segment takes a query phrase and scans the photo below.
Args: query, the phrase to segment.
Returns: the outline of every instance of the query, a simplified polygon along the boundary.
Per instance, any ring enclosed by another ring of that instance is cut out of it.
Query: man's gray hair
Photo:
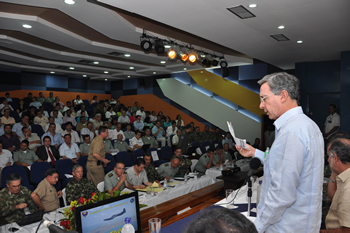
[[[75,172],[75,170],[83,166],[80,166],[82,165],[77,164],[73,166],[72,171],[73,172]]]
[[[102,114],[98,113],[94,116],[96,117],[101,116],[101,115]]]
[[[299,85],[300,81],[294,76],[285,72],[278,72],[280,73],[275,73],[267,75],[262,79],[257,82],[261,85],[267,82],[271,90],[275,95],[279,95],[282,90],[286,90],[291,98],[297,100],[298,102],[299,98]]]

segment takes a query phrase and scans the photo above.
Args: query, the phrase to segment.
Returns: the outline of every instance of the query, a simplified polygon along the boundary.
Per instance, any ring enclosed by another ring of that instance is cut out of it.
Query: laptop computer
[[[17,223],[19,226],[23,226],[34,223],[34,222],[38,222],[42,220],[43,218],[44,211],[40,211],[27,215],[25,215],[23,216],[21,221]]]

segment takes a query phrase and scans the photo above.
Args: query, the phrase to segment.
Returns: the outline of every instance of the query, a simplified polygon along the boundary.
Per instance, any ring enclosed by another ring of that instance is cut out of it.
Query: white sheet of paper
[[[73,178],[73,175],[67,174],[65,174],[66,178]]]
[[[211,146],[206,146],[205,148],[207,151],[210,147]]]
[[[111,151],[111,155],[113,155],[113,156],[117,154],[118,152],[119,154],[119,149],[112,149]]]
[[[157,151],[151,151],[151,154],[153,161],[158,161],[159,159]]]
[[[227,120],[228,127],[231,134],[236,144],[242,148],[246,148],[246,139],[240,139],[235,136],[234,131],[232,127],[232,126],[231,122],[228,122]]]
[[[214,146],[216,148],[218,146],[217,142]]]
[[[202,155],[201,149],[199,147],[196,149],[196,153],[200,155]]]

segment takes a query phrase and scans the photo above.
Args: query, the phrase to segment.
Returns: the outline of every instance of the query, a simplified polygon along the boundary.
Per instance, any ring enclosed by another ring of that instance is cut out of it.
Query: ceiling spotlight
[[[75,4],[75,1],[73,0],[64,0],[65,3],[69,5],[71,5]]]
[[[107,77],[105,80],[106,81],[108,81]]]
[[[74,67],[69,67],[69,69],[74,70]]]
[[[153,72],[153,74],[156,74],[156,72]]]
[[[168,58],[171,60],[175,60],[177,56],[177,51],[176,53],[175,49],[170,49],[168,52]]]
[[[25,28],[29,28],[27,29],[32,28],[32,26],[27,24],[25,24],[21,25]]]
[[[105,75],[106,74],[110,73],[108,71],[104,71]]]
[[[99,62],[98,61],[94,61],[93,64],[99,64]]]
[[[282,25],[277,27],[279,28],[277,29],[282,29],[286,28]]]
[[[124,54],[125,57],[130,57],[132,55],[128,54]]]
[[[296,42],[300,44],[301,43],[303,43],[303,41],[299,40]]]
[[[165,61],[160,61],[161,64],[165,64],[167,62]]]
[[[159,40],[155,40],[154,44],[156,52],[158,53],[156,54],[162,54],[166,51],[165,50],[164,46],[163,41],[158,39]]]
[[[134,69],[134,67],[129,67],[129,69]]]
[[[127,78],[130,78],[130,76],[127,76]]]
[[[220,67],[223,68],[227,68],[228,64],[226,61],[227,60],[221,60],[220,63]]]
[[[248,7],[250,8],[254,8],[258,6],[257,4],[249,4]]]
[[[49,73],[53,74],[56,73],[52,71]]]
[[[165,48],[171,48],[171,45],[167,44],[168,45],[164,45]]]
[[[215,58],[212,60],[212,65],[214,66],[218,66],[219,62],[217,57],[213,57]]]
[[[189,60],[192,64],[193,63],[197,61],[197,56],[194,52],[190,52],[189,55]]]
[[[184,68],[184,70],[187,70],[187,68]]]
[[[147,52],[151,50],[152,48],[152,44],[150,40],[146,39],[145,39],[141,41],[141,45],[140,43],[142,49]]]
[[[83,77],[87,77],[87,75],[82,75]]]

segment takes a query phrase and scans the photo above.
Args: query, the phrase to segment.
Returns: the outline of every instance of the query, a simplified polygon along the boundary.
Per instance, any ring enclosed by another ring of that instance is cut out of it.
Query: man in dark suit
[[[58,151],[55,146],[51,146],[51,139],[49,136],[45,136],[43,139],[43,146],[38,147],[36,153],[38,157],[42,160],[46,162],[49,162],[52,167],[55,167],[56,161],[60,159],[60,156]]]

